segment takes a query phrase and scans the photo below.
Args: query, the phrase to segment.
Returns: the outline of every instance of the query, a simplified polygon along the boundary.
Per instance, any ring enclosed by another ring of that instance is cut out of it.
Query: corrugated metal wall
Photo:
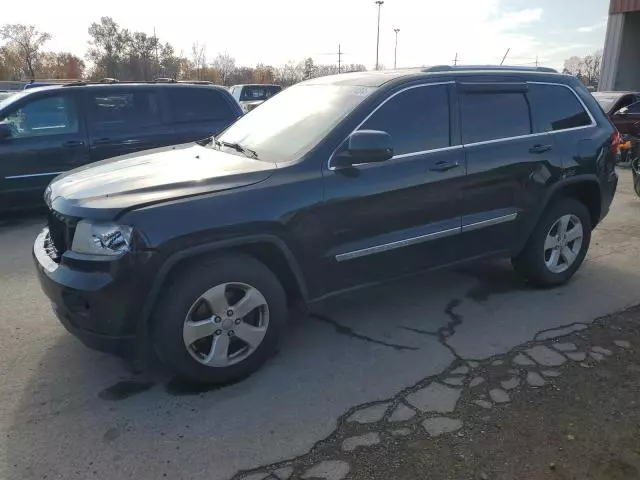
[[[610,13],[620,13],[629,12],[640,11],[640,0],[611,0]]]

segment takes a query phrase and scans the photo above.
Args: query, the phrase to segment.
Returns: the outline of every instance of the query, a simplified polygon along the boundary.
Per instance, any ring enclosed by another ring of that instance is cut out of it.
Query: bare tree
[[[219,53],[214,60],[211,66],[220,73],[223,85],[227,85],[230,78],[236,69],[236,62],[234,57],[233,57],[226,52],[224,53]]]
[[[193,66],[196,71],[196,80],[202,80],[203,71],[206,67],[206,45],[199,46],[199,42],[192,43],[192,58]]]
[[[583,61],[584,67],[584,73],[586,84],[590,86],[595,86],[599,83],[600,77],[602,58],[603,54],[602,50],[595,52],[592,54],[585,57]]]
[[[583,58],[575,56],[571,57],[565,61],[563,72],[564,73],[572,75],[576,77],[588,86],[595,86],[599,83],[603,52],[599,50]]]
[[[563,72],[580,78],[583,73],[584,69],[584,59],[576,56],[573,56],[566,60],[565,60]]]
[[[8,24],[0,29],[0,36],[3,40],[7,40],[9,46],[14,48],[24,67],[25,73],[28,73],[30,79],[35,79],[35,71],[41,47],[52,37],[49,33],[38,31],[33,25],[13,24]]]

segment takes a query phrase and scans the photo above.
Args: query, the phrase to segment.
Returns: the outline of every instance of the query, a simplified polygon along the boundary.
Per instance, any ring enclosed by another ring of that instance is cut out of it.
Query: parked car
[[[278,85],[266,84],[253,84],[251,85],[236,85],[229,88],[230,92],[239,103],[244,113],[246,113],[252,110],[265,101],[282,90],[282,87]]]
[[[48,183],[57,175],[82,165],[115,156],[158,147],[194,141],[218,133],[242,115],[242,111],[228,92],[221,88],[203,85],[155,83],[142,83],[92,84],[79,82],[65,85],[34,88],[18,93],[0,103],[0,210],[20,208],[42,203],[42,195]]]
[[[622,142],[620,163],[631,166],[634,189],[637,195],[640,196],[640,92],[595,92],[594,96],[620,133]]]
[[[163,361],[180,376],[203,382],[222,382],[242,378],[259,368],[276,350],[279,338],[287,332],[287,308],[297,303],[306,304],[343,291],[429,269],[489,257],[510,257],[516,269],[533,284],[548,287],[566,283],[581,265],[589,247],[591,232],[608,212],[618,182],[615,166],[620,137],[592,96],[575,78],[540,68],[441,67],[422,70],[354,73],[308,80],[290,88],[243,117],[209,143],[190,144],[112,159],[56,177],[45,194],[50,213],[47,227],[36,238],[33,251],[39,279],[58,316],[69,331],[93,348],[121,352],[151,344]]]

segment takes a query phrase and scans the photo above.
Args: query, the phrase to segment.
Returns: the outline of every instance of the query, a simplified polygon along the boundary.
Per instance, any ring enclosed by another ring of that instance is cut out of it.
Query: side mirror
[[[382,162],[391,159],[394,153],[391,136],[386,132],[374,130],[361,130],[351,134],[347,140],[347,149],[334,157],[332,161],[332,167],[337,168],[346,168],[357,164],[361,164]]]
[[[613,114],[613,116],[620,117],[624,117],[627,115],[627,111],[628,111],[627,107],[625,107],[617,111]]]
[[[10,127],[7,123],[0,123],[0,141],[3,141],[8,139],[12,137],[12,131]]]

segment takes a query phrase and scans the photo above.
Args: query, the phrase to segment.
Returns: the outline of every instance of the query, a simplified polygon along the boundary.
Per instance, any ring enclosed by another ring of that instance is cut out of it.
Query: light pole
[[[384,1],[380,0],[378,0],[374,2],[378,7],[378,13],[377,32],[377,36],[376,57],[376,65],[375,69],[378,70],[379,68],[379,51],[380,29],[380,19],[381,7],[384,3]]]
[[[398,68],[397,67],[397,54],[398,38],[398,34],[400,31],[400,29],[396,28],[394,31],[396,36],[395,37],[395,42],[394,61],[394,69]]]

